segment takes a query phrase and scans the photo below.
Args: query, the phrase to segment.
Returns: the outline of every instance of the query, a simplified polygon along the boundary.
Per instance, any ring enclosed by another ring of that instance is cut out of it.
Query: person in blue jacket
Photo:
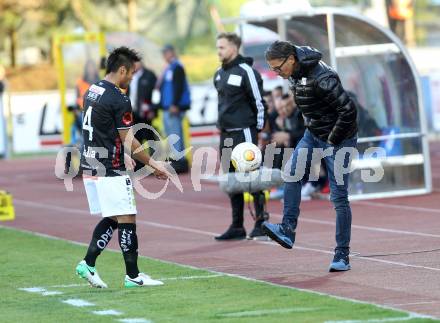
[[[163,73],[159,82],[160,96],[161,94],[160,106],[163,110],[163,114],[164,130],[167,137],[173,134],[178,136],[178,140],[171,144],[171,154],[172,164],[177,172],[186,172],[188,169],[188,164],[182,153],[185,149],[184,144],[182,126],[182,122],[186,111],[190,109],[191,99],[189,85],[185,73],[184,67],[178,59],[175,49],[172,45],[165,45],[162,50],[163,57],[168,64]]]

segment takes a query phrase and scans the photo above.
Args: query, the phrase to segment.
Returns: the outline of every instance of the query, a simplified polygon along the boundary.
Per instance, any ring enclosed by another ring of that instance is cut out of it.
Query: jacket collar
[[[253,62],[253,58],[249,57],[243,57],[243,56],[239,54],[235,59],[228,63],[224,64],[222,64],[222,68],[225,70],[226,70],[233,67],[238,65],[244,63],[250,66],[252,66]]]
[[[291,76],[294,79],[298,79],[305,75],[308,70],[309,70],[318,64],[322,57],[322,54],[317,50],[311,47],[307,46],[295,46],[297,65],[296,63],[296,67]]]

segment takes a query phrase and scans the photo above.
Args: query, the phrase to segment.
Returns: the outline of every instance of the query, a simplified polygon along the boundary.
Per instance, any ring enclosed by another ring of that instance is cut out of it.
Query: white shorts
[[[121,215],[132,215],[137,214],[136,206],[133,188],[129,175],[109,177],[105,177],[85,176],[84,174],[83,179],[90,211],[91,214],[102,214],[103,217],[107,217]]]

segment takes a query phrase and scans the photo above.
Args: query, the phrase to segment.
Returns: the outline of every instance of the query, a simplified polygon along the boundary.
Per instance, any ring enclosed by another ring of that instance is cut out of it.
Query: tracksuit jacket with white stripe
[[[263,82],[260,73],[252,68],[253,59],[249,57],[245,57],[238,55],[234,60],[221,66],[216,72],[214,76],[214,84],[218,92],[218,120],[217,127],[223,131],[243,129],[250,127],[255,127],[259,130],[263,129],[267,114],[267,105],[262,97],[263,91]]]

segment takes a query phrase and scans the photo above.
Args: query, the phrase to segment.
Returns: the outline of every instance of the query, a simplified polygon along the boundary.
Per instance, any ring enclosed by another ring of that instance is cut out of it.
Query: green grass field
[[[375,322],[403,321],[408,322],[434,322],[434,320],[419,318],[412,318],[406,313],[385,309],[367,304],[352,302],[255,281],[190,268],[141,257],[140,268],[154,278],[163,279],[166,285],[148,288],[128,289],[123,288],[124,267],[121,253],[105,251],[98,260],[97,267],[102,279],[109,285],[109,289],[101,290],[88,287],[85,282],[74,275],[74,269],[77,263],[84,255],[86,247],[59,240],[50,239],[23,232],[0,227],[0,237],[2,254],[0,258],[0,322],[182,322],[323,322],[348,320],[355,323],[364,321]],[[76,307],[62,301],[78,303],[87,302],[89,306]],[[19,288],[34,288],[32,293]],[[98,312],[111,310],[114,312]]]

